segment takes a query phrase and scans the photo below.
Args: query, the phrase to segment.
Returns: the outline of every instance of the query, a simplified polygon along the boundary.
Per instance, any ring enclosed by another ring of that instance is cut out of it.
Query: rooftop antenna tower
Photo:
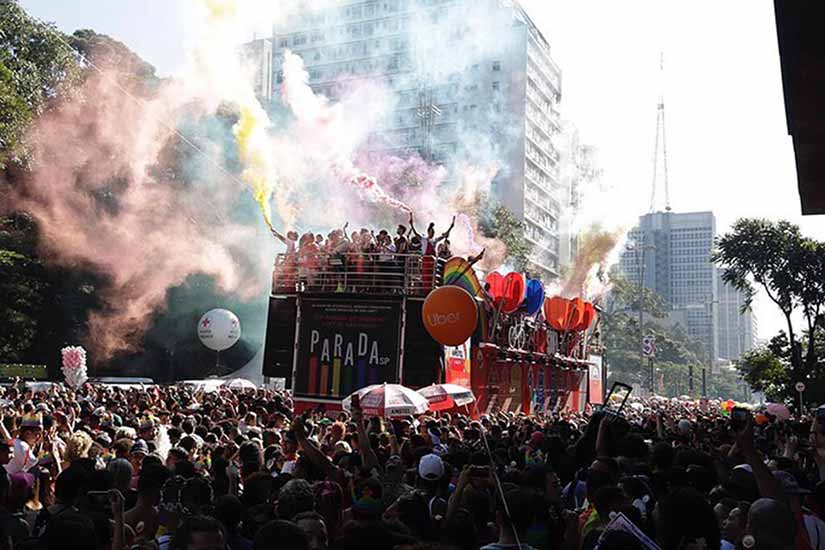
[[[666,136],[664,93],[664,70],[663,53],[660,52],[660,91],[657,106],[657,113],[656,134],[653,159],[653,177],[649,212],[653,212],[656,207],[656,193],[660,177],[663,181],[665,200],[665,212],[671,212],[669,192],[667,161]]]
[[[426,83],[422,83],[419,88],[417,115],[419,119],[419,126],[422,131],[422,145],[420,153],[422,158],[427,161],[433,161],[433,147],[432,138],[433,130],[437,120],[442,114],[442,112],[438,105],[433,88]]]

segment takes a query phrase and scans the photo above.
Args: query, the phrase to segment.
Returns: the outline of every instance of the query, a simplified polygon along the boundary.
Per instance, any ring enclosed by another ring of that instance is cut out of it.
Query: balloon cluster
[[[62,361],[62,370],[67,385],[75,389],[83,385],[87,380],[86,352],[84,348],[79,346],[69,346],[61,349]]]
[[[525,314],[529,316],[543,310],[544,318],[553,329],[562,332],[578,332],[588,329],[596,316],[596,311],[594,305],[579,298],[569,299],[558,297],[545,298],[545,291],[541,281],[526,278],[520,273],[512,272],[505,276],[497,272],[490,272],[485,279],[487,291],[496,307],[506,314],[510,314],[522,309]]]

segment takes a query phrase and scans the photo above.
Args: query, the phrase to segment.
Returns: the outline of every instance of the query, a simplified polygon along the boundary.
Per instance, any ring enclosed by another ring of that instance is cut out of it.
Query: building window
[[[280,38],[278,43],[279,47],[284,48],[288,47],[289,45],[289,39],[287,38]]]
[[[293,37],[293,44],[294,46],[301,45],[305,44],[307,42],[307,38],[306,35],[302,34],[298,34]]]
[[[500,71],[501,69],[501,65],[500,61],[493,61],[492,66],[492,70],[495,71]]]
[[[494,91],[498,91],[500,88],[500,82],[498,81],[494,81],[492,84],[492,88]]]

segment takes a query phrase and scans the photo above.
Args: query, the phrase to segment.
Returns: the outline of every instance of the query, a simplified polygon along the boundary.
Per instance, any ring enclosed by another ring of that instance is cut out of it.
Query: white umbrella
[[[221,386],[233,390],[254,390],[258,387],[252,382],[244,378],[234,378],[224,382]]]
[[[448,409],[467,405],[475,401],[475,397],[469,389],[455,384],[434,384],[418,390],[418,393],[425,397],[428,401],[430,405],[430,409],[434,411]]]
[[[426,398],[409,388],[396,384],[377,384],[360,389],[344,399],[342,405],[345,410],[351,411],[352,396],[358,394],[360,402],[360,406],[364,414],[368,415],[386,417],[402,416],[426,413],[429,409],[429,404]]]

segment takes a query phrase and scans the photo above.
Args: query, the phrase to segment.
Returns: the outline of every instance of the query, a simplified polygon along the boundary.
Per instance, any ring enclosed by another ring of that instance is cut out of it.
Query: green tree
[[[614,269],[611,273],[612,288],[607,298],[602,316],[602,335],[605,348],[605,356],[611,375],[609,382],[618,381],[636,385],[648,385],[649,371],[640,364],[641,335],[638,318],[639,306],[643,305],[646,319],[645,333],[656,337],[657,353],[655,360],[656,376],[655,385],[658,389],[663,382],[665,395],[674,396],[688,393],[690,367],[693,367],[694,375],[698,375],[702,367],[701,352],[701,343],[691,341],[680,325],[670,326],[665,322],[666,310],[664,299],[652,290],[634,285]],[[698,389],[698,384],[694,383],[694,391]]]
[[[66,38],[52,25],[44,24],[33,19],[13,0],[5,0],[0,3],[0,168],[11,159],[25,160],[25,151],[20,147],[22,137],[29,123],[47,107],[48,101],[56,96],[60,87],[77,81],[81,71],[76,54],[65,42]]]
[[[527,267],[530,253],[532,248],[524,236],[525,225],[515,216],[511,210],[502,205],[495,205],[481,220],[480,228],[485,237],[497,239],[503,242],[507,250],[507,261],[512,264],[515,270],[524,271]]]
[[[724,281],[745,292],[747,298],[745,306],[749,307],[758,287],[763,289],[769,298],[780,310],[785,318],[788,330],[790,378],[792,382],[800,381],[811,373],[817,362],[817,346],[813,344],[817,327],[822,325],[822,314],[825,307],[825,244],[804,237],[797,226],[786,221],[774,222],[762,219],[740,219],[734,224],[732,231],[718,238],[712,260],[721,268]],[[794,325],[793,314],[801,311],[806,327],[804,343],[799,341],[799,334]]]
[[[745,353],[736,363],[736,369],[753,390],[765,393],[768,400],[782,402],[786,401],[792,390],[792,386],[788,364],[773,353],[767,347],[763,346]]]
[[[825,329],[817,328],[812,339],[806,332],[803,336],[802,351],[807,357],[807,346],[810,341],[817,348],[814,354],[818,359],[818,363],[799,380],[793,379],[789,368],[791,356],[789,339],[783,330],[766,344],[744,354],[736,364],[737,369],[748,384],[756,391],[764,392],[769,400],[794,404],[798,401],[795,383],[801,381],[806,384],[806,400],[810,402],[822,403],[825,399],[825,365],[821,358],[825,357]]]

